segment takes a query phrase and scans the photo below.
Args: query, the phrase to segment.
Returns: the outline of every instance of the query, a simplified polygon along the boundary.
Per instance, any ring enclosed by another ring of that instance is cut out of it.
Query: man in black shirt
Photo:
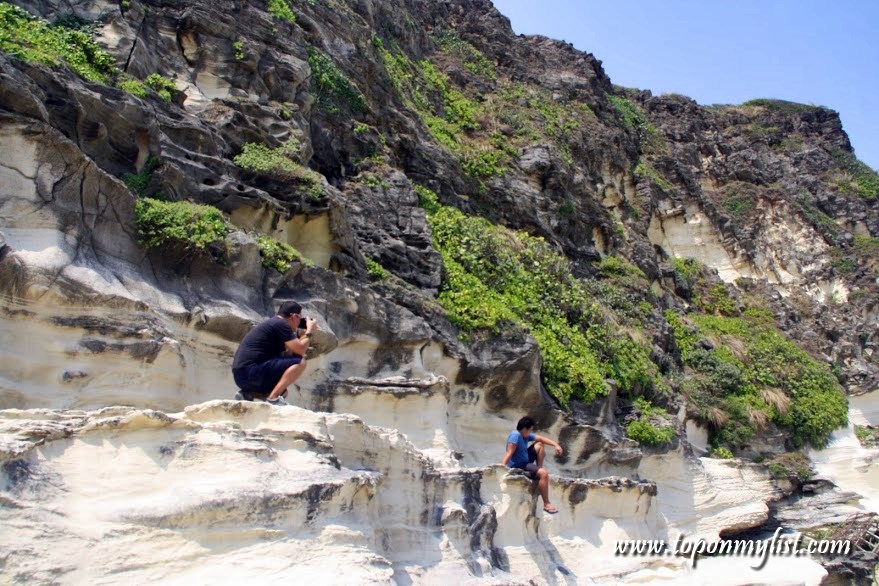
[[[242,398],[265,396],[267,402],[276,405],[288,405],[282,395],[286,394],[287,387],[298,379],[304,371],[306,366],[305,354],[317,325],[313,318],[302,318],[300,304],[293,302],[289,302],[282,305],[276,316],[261,323],[255,327],[245,336],[236,352],[232,366],[233,378],[241,390]],[[295,333],[304,320],[305,335],[297,338]]]

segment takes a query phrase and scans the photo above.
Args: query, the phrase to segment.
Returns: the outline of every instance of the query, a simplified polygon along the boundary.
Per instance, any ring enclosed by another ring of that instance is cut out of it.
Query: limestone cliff
[[[615,539],[720,536],[761,526],[770,517],[769,503],[796,491],[799,484],[758,463],[807,445],[821,446],[845,420],[845,397],[876,390],[879,311],[879,177],[856,159],[835,111],[771,100],[706,108],[687,98],[615,87],[597,59],[557,40],[517,36],[488,0],[78,1],[0,2],[0,348],[1,571],[12,582],[67,583],[155,580],[169,582],[308,579],[349,583],[434,583],[451,579],[490,583],[578,583],[702,576],[682,559],[614,557]],[[231,356],[247,329],[291,298],[320,323],[304,378],[290,392],[291,408],[232,402]],[[559,516],[543,516],[529,482],[498,467],[505,435],[525,412],[566,449],[550,463]],[[799,574],[817,582],[825,571],[802,559]]]

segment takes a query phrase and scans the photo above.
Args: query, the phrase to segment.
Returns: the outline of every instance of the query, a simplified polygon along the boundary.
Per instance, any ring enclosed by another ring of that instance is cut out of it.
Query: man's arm
[[[555,449],[557,455],[562,455],[563,451],[562,447],[557,443],[551,439],[540,436],[534,435],[534,441],[544,443],[542,444],[547,444],[551,446]]]
[[[512,457],[516,449],[516,444],[511,443],[507,443],[507,448],[506,453],[503,458],[501,464],[506,466]]]
[[[306,318],[306,322],[307,322],[305,335],[299,338],[295,338],[284,343],[286,350],[290,352],[304,357],[306,352],[310,345],[311,339],[311,335],[317,328],[316,320],[312,318]]]

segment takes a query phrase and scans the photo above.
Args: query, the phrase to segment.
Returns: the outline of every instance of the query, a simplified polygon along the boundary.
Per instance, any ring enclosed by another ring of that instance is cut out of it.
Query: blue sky
[[[825,106],[838,111],[859,159],[879,170],[879,5],[879,0],[619,0],[614,2],[591,0],[492,0],[497,9],[510,19],[515,33],[540,34],[572,43],[575,47],[596,55],[614,84],[651,90],[655,94],[674,92],[689,96],[702,104],[726,103],[735,104],[757,97],[776,98]]]

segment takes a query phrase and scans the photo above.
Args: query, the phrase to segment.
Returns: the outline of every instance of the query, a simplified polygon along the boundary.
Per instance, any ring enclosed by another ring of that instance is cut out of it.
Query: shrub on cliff
[[[86,32],[69,27],[53,25],[42,19],[33,16],[24,10],[5,2],[0,2],[0,49],[25,61],[40,63],[54,68],[64,62],[80,75],[89,80],[104,83],[116,71],[114,58],[101,49]]]
[[[307,49],[308,61],[312,71],[312,82],[317,98],[317,104],[330,113],[339,113],[344,107],[355,113],[361,113],[368,110],[368,106],[364,97],[357,87],[351,82],[329,57],[313,47]]]
[[[256,240],[260,254],[263,258],[262,266],[284,273],[289,270],[294,262],[302,262],[309,266],[312,264],[310,260],[306,258],[294,247],[286,243],[271,237],[265,236],[257,236]]]
[[[243,169],[279,180],[290,180],[298,184],[310,199],[319,200],[325,196],[322,176],[315,171],[300,164],[293,159],[299,152],[300,146],[297,140],[291,139],[274,149],[266,145],[257,143],[246,143],[243,147],[241,153],[233,158],[233,162]]]
[[[149,198],[142,198],[135,203],[134,222],[141,240],[147,249],[152,249],[170,245],[178,247],[188,254],[208,254],[216,260],[223,262],[227,256],[227,246],[226,235],[232,230],[220,210],[212,206],[195,204],[187,201],[176,201],[172,202]]]
[[[635,410],[638,414],[637,418],[629,423],[626,427],[627,437],[646,445],[659,445],[670,442],[674,439],[675,431],[671,418],[666,411],[653,405],[644,398],[640,397],[634,401]]]
[[[541,239],[494,225],[482,218],[466,215],[454,208],[440,205],[434,193],[419,187],[419,197],[426,207],[435,245],[442,255],[445,277],[438,300],[448,312],[449,319],[467,335],[488,331],[499,332],[521,326],[538,342],[543,362],[542,377],[547,389],[565,407],[572,398],[589,402],[606,392],[604,378],[615,378],[624,392],[635,394],[644,390],[664,387],[657,367],[650,359],[650,347],[622,333],[618,325],[610,322],[601,306],[573,274],[566,258]],[[630,265],[618,264],[617,268],[628,273]]]
[[[747,309],[741,318],[691,313],[685,317],[670,311],[665,314],[690,374],[685,386],[690,404],[712,423],[712,433],[716,442],[739,446],[745,444],[754,433],[771,421],[789,430],[795,445],[825,446],[832,431],[847,424],[847,399],[829,367],[811,358],[807,353],[776,330],[771,317],[761,310]],[[704,337],[711,338],[711,350],[700,340]]]

